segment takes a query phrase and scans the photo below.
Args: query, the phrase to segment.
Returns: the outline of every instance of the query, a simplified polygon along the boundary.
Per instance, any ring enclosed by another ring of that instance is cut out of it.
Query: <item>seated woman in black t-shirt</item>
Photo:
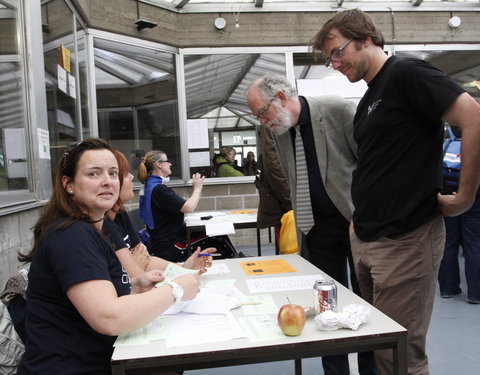
[[[112,209],[108,212],[107,217],[104,222],[103,228],[104,232],[110,236],[114,245],[117,256],[131,279],[146,271],[153,270],[165,270],[169,262],[157,256],[150,256],[145,246],[141,241],[128,216],[127,212],[123,209],[123,205],[134,198],[133,185],[133,175],[128,171],[130,170],[128,162],[124,154],[117,150],[113,150],[119,165],[120,188],[119,199]],[[183,267],[193,269],[199,269],[200,273],[204,273],[207,267],[212,266],[212,257],[202,256],[197,256],[200,252],[206,254],[215,252],[216,248],[208,248],[202,251],[199,247],[185,262]]]
[[[199,290],[199,273],[191,273],[174,278],[175,283],[154,287],[163,277],[161,271],[150,271],[130,280],[114,252],[111,244],[101,232],[104,216],[118,200],[119,192],[118,163],[110,147],[105,141],[98,139],[90,139],[70,145],[66,148],[56,167],[52,197],[42,211],[34,229],[34,245],[30,252],[19,257],[22,262],[31,262],[28,278],[29,282],[26,294],[26,311],[25,326],[27,334],[24,354],[16,374],[111,374],[110,361],[116,336],[127,333],[143,327],[154,320],[177,301],[194,299]],[[181,298],[180,288],[184,292]]]

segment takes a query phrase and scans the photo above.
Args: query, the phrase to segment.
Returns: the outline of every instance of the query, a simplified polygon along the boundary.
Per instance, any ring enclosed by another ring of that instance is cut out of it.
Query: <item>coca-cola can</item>
[[[334,280],[317,280],[314,285],[313,289],[314,293],[314,306],[315,316],[325,311],[329,310],[337,312],[337,288]]]

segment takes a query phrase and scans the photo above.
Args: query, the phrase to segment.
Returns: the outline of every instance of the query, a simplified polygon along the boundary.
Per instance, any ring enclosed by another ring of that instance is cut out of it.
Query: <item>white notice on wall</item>
[[[208,151],[204,151],[206,152],[190,152],[189,155],[189,163],[190,167],[205,167],[210,165],[210,155]]]
[[[42,159],[51,159],[50,154],[49,135],[49,131],[44,129],[37,128],[38,139],[39,143],[39,158]]]
[[[71,97],[75,99],[76,97],[76,84],[75,77],[72,75],[68,73],[67,72],[68,78],[68,92]]]
[[[188,139],[188,148],[190,149],[209,148],[208,127],[208,119],[187,119]]]
[[[62,91],[67,94],[67,71],[64,69],[59,65],[57,65],[57,80],[58,88]]]

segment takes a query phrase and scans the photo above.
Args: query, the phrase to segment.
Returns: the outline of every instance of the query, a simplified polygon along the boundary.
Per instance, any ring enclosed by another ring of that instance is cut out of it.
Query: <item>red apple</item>
[[[278,313],[277,320],[280,328],[286,336],[296,336],[300,335],[304,327],[306,319],[306,316],[304,308],[298,305],[292,304],[286,304],[281,307]]]

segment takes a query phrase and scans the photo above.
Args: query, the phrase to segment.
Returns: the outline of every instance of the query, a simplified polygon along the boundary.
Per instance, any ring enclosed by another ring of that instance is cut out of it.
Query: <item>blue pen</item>
[[[221,256],[221,254],[213,253],[199,253],[198,256],[213,256],[211,257]]]

